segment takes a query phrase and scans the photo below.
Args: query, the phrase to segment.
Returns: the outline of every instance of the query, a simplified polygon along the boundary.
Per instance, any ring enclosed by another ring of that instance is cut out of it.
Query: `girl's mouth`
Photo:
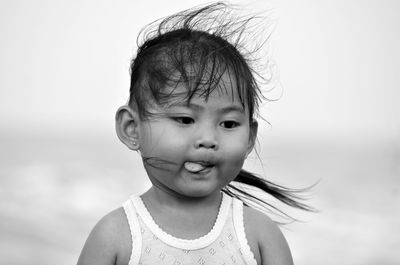
[[[202,162],[185,162],[184,164],[184,168],[188,171],[192,173],[198,173],[203,171],[214,166],[214,165]]]

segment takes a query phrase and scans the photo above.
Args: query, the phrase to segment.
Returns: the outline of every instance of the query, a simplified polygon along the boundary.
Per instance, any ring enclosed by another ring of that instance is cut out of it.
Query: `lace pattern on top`
[[[207,261],[210,257],[215,255],[214,261],[219,260],[221,264],[238,264],[257,265],[256,261],[247,240],[245,232],[243,210],[243,203],[239,200],[223,194],[222,200],[215,224],[209,233],[199,238],[191,240],[176,238],[163,231],[154,221],[140,197],[136,196],[132,196],[123,205],[128,220],[132,241],[132,245],[129,265],[160,264],[216,264],[212,261]],[[220,251],[225,254],[218,257]],[[163,247],[158,242],[167,244]],[[149,257],[151,251],[151,255],[157,255]],[[230,261],[226,263],[228,257]],[[234,253],[240,253],[239,256]],[[238,260],[242,260],[243,264]]]

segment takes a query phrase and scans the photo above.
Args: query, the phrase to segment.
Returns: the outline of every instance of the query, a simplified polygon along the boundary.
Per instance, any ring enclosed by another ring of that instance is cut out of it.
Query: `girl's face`
[[[253,147],[257,129],[257,122],[249,123],[248,107],[242,108],[236,89],[215,89],[206,101],[204,97],[194,96],[189,103],[182,102],[165,106],[153,106],[150,110],[155,115],[146,120],[139,121],[137,129],[138,129],[140,152],[144,160],[145,167],[151,181],[155,187],[165,191],[187,197],[204,197],[219,191],[236,177],[241,169],[246,157]],[[185,87],[177,87],[174,92],[185,92]]]

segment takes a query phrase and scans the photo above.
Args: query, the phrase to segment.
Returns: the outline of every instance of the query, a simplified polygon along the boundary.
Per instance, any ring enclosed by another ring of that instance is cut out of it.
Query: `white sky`
[[[129,63],[135,49],[136,36],[140,28],[155,19],[207,1],[192,0],[158,1],[102,1],[98,0],[72,1],[41,1],[1,0],[0,8],[0,130],[22,129],[26,132],[54,127],[59,129],[86,130],[97,128],[112,130],[115,110],[127,100],[129,85]],[[398,1],[350,1],[340,0],[332,1],[310,0],[304,1],[287,0],[271,2],[268,7],[261,1],[251,1],[257,10],[272,6],[278,23],[273,34],[273,56],[279,68],[280,78],[284,91],[282,99],[263,108],[263,114],[279,133],[317,135],[321,133],[333,135],[341,134],[386,136],[392,137],[400,133],[399,108],[397,102],[400,98],[400,5]],[[244,1],[231,1],[235,3],[249,3]]]

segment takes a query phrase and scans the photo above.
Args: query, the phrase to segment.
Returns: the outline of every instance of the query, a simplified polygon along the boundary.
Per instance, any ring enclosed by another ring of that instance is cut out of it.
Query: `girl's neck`
[[[153,187],[146,192],[141,197],[148,211],[158,226],[167,233],[178,238],[191,239],[199,238],[210,232],[216,221],[221,203],[222,199],[222,193],[218,191],[206,197],[202,198],[183,197],[160,190],[153,186]]]
[[[207,196],[203,197],[191,197],[182,195],[175,192],[171,192],[163,190],[154,186],[151,188],[141,196],[145,203],[151,204],[153,207],[162,208],[166,209],[167,208],[179,210],[190,211],[190,212],[200,210],[206,208],[212,208],[219,207],[222,198],[222,194],[219,190]]]

